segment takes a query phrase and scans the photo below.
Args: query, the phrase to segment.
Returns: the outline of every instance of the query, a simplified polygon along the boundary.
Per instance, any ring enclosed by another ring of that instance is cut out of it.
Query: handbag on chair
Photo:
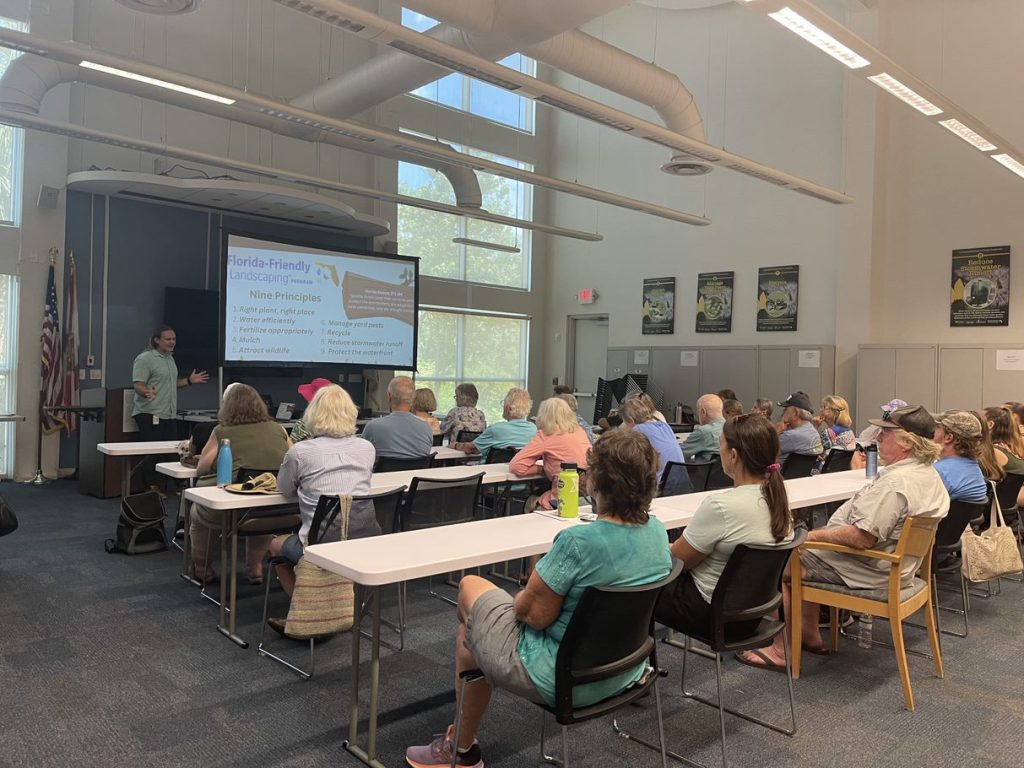
[[[1003,576],[1022,572],[1024,568],[1019,547],[1012,529],[1005,523],[998,500],[993,496],[991,504],[989,528],[976,535],[969,525],[961,537],[962,563],[961,567],[962,573],[967,580],[973,582],[984,582]]]
[[[327,571],[302,558],[295,567],[295,585],[285,626],[285,634],[291,638],[304,639],[332,634],[350,630],[354,622],[354,586],[349,579]],[[350,495],[339,495],[341,539],[347,541],[352,500]]]

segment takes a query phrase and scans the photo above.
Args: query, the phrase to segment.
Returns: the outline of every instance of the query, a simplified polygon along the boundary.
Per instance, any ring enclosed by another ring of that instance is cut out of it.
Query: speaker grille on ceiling
[[[634,127],[624,122],[606,116],[594,111],[579,107],[567,102],[544,95],[535,97],[535,101],[549,105],[570,113],[583,117],[587,119],[616,129],[625,132],[630,132],[634,130]]]
[[[327,11],[301,0],[275,0],[280,4],[302,12],[342,29],[358,34],[366,29],[365,25],[354,22],[337,13]]]

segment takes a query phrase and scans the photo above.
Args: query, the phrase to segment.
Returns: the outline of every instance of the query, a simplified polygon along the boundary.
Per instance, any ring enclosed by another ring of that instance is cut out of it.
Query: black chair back
[[[826,456],[821,470],[821,474],[846,471],[850,470],[854,451],[850,451],[839,448],[832,448]]]
[[[996,496],[999,502],[1001,510],[1005,513],[1017,507],[1017,499],[1022,486],[1024,486],[1024,475],[1007,473],[1004,478],[995,485]]]
[[[404,487],[393,490],[369,495],[352,497],[352,506],[350,514],[359,514],[367,504],[373,511],[381,534],[388,534],[394,532],[398,508],[405,494]],[[333,526],[340,511],[339,496],[321,495],[311,523],[308,538],[309,545],[321,543],[328,530]]]
[[[455,438],[455,442],[472,442],[483,433],[480,431],[460,430]]]
[[[399,512],[399,528],[403,531],[457,524],[475,519],[484,472],[463,478],[441,479],[413,478]]]
[[[972,520],[982,516],[987,517],[990,510],[990,503],[985,502],[977,503],[958,500],[951,501],[948,513],[940,522],[936,530],[935,539],[933,547],[933,561],[938,554],[956,553],[960,551],[960,538]]]
[[[730,644],[743,641],[727,636],[728,625],[739,622],[747,622],[762,619],[778,609],[782,603],[781,585],[783,573],[792,551],[805,541],[807,533],[803,527],[797,527],[791,542],[777,546],[739,545],[734,549],[719,579],[711,600],[712,625],[710,637],[696,638],[706,643],[715,651],[731,650]],[[776,625],[785,626],[780,620],[769,627],[770,632]]]
[[[272,473],[276,479],[279,472],[280,466],[272,468],[262,469],[239,467],[235,474],[235,483],[243,483],[263,473]]]
[[[491,449],[488,453],[486,461],[491,464],[504,463],[509,463],[519,449],[512,447],[497,447]]]
[[[719,456],[712,460],[712,465],[707,479],[706,490],[726,489],[734,487],[734,481],[725,473]]]
[[[374,469],[375,473],[383,472],[406,471],[430,468],[433,464],[434,458],[434,454],[429,454],[425,456],[406,458],[399,458],[378,456],[375,462]]]
[[[630,670],[647,658],[657,670],[654,634],[654,610],[663,587],[677,578],[682,569],[682,561],[674,561],[672,570],[668,576],[656,582],[634,587],[589,587],[584,590],[566,629],[557,653],[555,669],[555,706],[544,708],[554,713],[558,722],[564,725],[600,716],[643,694],[658,675],[651,675],[645,685],[637,685],[594,705],[577,710],[572,707],[573,687],[610,678]]]
[[[432,441],[432,446],[438,447],[443,445],[444,438],[444,434],[440,433],[433,436]]]
[[[784,479],[792,479],[805,477],[809,477],[817,463],[818,455],[812,454],[790,453],[783,462],[781,472]]]
[[[706,490],[709,478],[715,462],[713,459],[706,461],[699,461],[687,462],[685,466],[689,477],[689,481],[693,492],[702,492]]]
[[[692,493],[694,489],[685,463],[670,461],[667,462],[659,483],[661,496],[671,496]],[[706,474],[703,479],[706,483]]]

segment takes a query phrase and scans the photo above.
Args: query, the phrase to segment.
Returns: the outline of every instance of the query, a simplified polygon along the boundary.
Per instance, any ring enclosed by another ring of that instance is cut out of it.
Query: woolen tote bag
[[[295,567],[295,585],[285,627],[285,634],[289,637],[303,639],[347,631],[352,628],[354,621],[354,584],[344,577],[326,571],[302,558]],[[352,500],[350,495],[339,495],[340,507],[341,540],[347,540]]]
[[[1024,568],[1019,547],[1013,532],[1005,523],[998,501],[993,495],[991,506],[989,527],[980,534],[975,534],[969,525],[961,537],[962,559],[962,573],[966,579],[972,582],[984,582],[1006,575],[1023,572]]]

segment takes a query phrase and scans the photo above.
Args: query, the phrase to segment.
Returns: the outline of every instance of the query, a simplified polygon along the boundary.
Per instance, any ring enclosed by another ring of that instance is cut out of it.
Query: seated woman
[[[666,586],[659,601],[656,616],[657,621],[683,633],[707,632],[711,621],[711,600],[716,586],[735,547],[740,544],[771,545],[791,542],[793,535],[792,520],[785,487],[776,458],[779,452],[779,440],[773,425],[760,415],[746,414],[725,422],[720,440],[720,456],[724,472],[734,480],[735,487],[709,497],[702,502],[691,522],[671,547],[672,555],[684,562],[684,572],[674,583]],[[733,630],[742,633],[747,627],[732,624]]]
[[[823,448],[826,453],[832,448],[851,449],[856,441],[855,436],[851,428],[852,422],[848,403],[842,396],[832,395],[823,399],[818,417],[816,421]]]
[[[662,477],[666,464],[670,461],[682,463],[684,459],[681,447],[672,429],[667,423],[657,420],[649,406],[639,398],[633,398],[624,402],[620,410],[624,425],[645,435],[658,453],[658,477]]]
[[[450,445],[457,441],[460,432],[465,431],[482,433],[486,428],[486,418],[484,413],[476,407],[479,397],[478,389],[471,383],[464,383],[457,386],[455,393],[456,407],[449,411],[440,424],[440,432],[447,436]]]
[[[375,450],[371,442],[356,437],[357,408],[346,391],[339,386],[331,384],[318,391],[303,416],[311,437],[293,446],[284,457],[278,477],[278,489],[290,501],[298,501],[302,525],[298,534],[275,537],[270,544],[270,554],[287,558],[291,564],[277,566],[277,574],[285,591],[291,596],[295,585],[294,566],[301,559],[316,509],[321,495],[366,495],[370,493],[370,480],[375,459]],[[347,538],[352,539],[381,534],[372,503],[352,505]],[[279,633],[284,634],[284,620],[270,617],[267,624]],[[326,540],[336,540],[338,536],[329,536]],[[336,518],[334,526],[339,527],[340,521]]]
[[[587,453],[591,446],[585,432],[580,428],[575,415],[565,401],[553,396],[543,401],[538,410],[536,435],[513,457],[509,465],[509,472],[521,476],[537,475],[536,461],[541,460],[543,464],[543,472],[551,482],[551,488],[538,497],[531,497],[527,504],[527,513],[538,506],[543,509],[554,509],[553,501],[557,496],[557,479],[563,462],[576,464],[579,469],[587,469]]]
[[[429,388],[417,388],[415,392],[412,407],[412,413],[431,427],[432,432],[435,436],[441,434],[439,421],[432,413],[437,410],[437,403],[435,393]]]
[[[278,468],[291,443],[283,427],[273,421],[268,414],[266,404],[254,388],[246,384],[236,383],[225,390],[218,416],[218,422],[204,448],[197,464],[197,475],[201,477],[215,471],[221,439],[230,439],[233,475],[241,468],[267,470]],[[219,546],[223,512],[195,504],[191,516],[190,538],[196,578],[207,584],[215,578],[210,561],[211,546]],[[263,583],[262,561],[271,539],[270,535],[247,537],[246,574],[251,585]]]
[[[657,486],[657,456],[650,443],[634,430],[618,429],[597,440],[589,458],[591,488],[597,501],[598,519],[592,524],[566,527],[557,534],[551,549],[539,562],[527,586],[514,598],[482,577],[468,576],[460,581],[456,643],[456,673],[480,668],[485,679],[465,686],[461,729],[456,766],[483,766],[480,748],[475,737],[495,686],[538,703],[554,704],[554,669],[560,643],[582,593],[589,586],[637,586],[663,579],[672,568],[664,525],[647,513]],[[408,748],[405,761],[414,768],[451,765],[454,731],[454,725],[428,745]],[[642,676],[644,662],[617,679],[576,687],[573,704],[584,707],[620,692]]]
[[[1005,473],[1019,475],[1024,473],[1024,439],[1017,430],[1012,411],[1005,407],[988,407],[982,414],[989,432],[990,439],[993,447],[995,460]],[[1024,505],[1024,488],[1023,486],[1017,500],[1018,507]]]
[[[771,399],[759,398],[755,400],[751,413],[754,414],[760,415],[770,420],[772,419],[773,407],[773,402]]]

